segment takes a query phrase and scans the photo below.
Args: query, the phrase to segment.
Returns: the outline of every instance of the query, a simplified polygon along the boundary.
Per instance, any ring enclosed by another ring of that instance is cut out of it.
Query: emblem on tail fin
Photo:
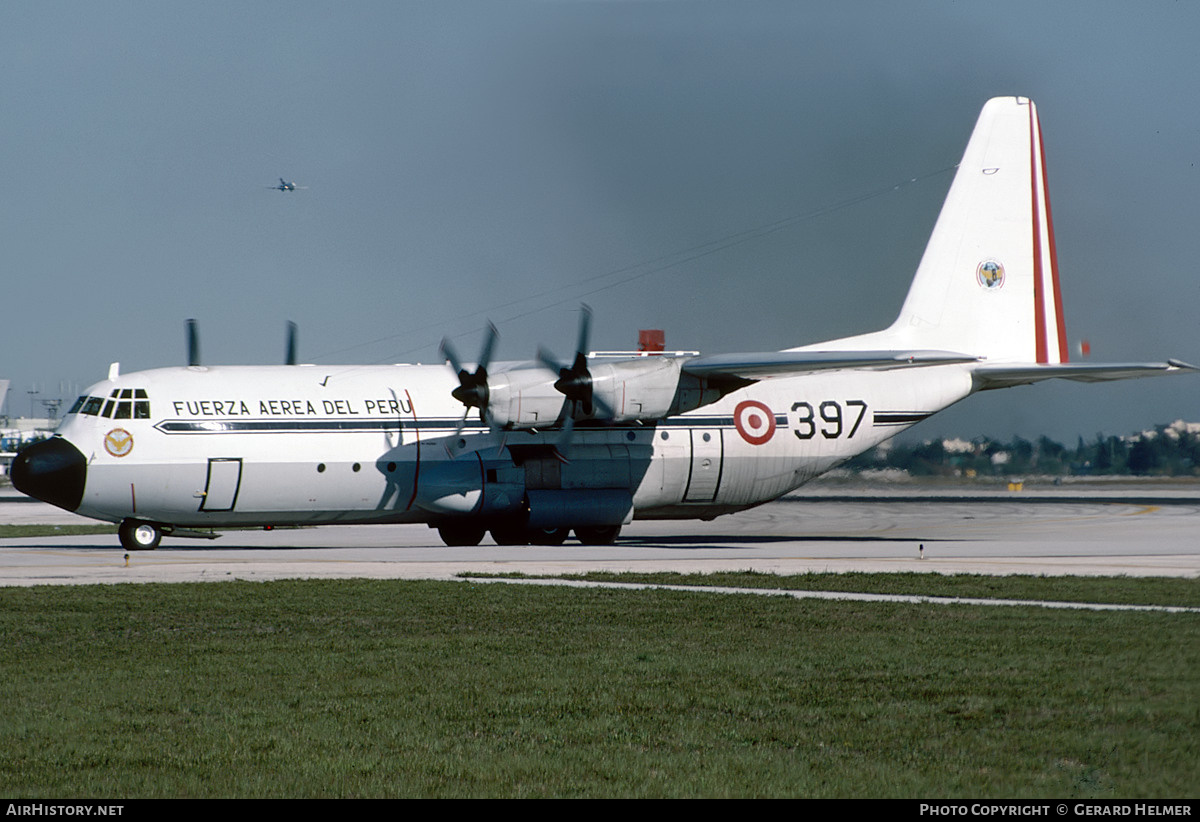
[[[976,272],[979,284],[986,290],[997,289],[1003,286],[1005,278],[1005,271],[1002,264],[993,260],[986,260],[978,265]]]

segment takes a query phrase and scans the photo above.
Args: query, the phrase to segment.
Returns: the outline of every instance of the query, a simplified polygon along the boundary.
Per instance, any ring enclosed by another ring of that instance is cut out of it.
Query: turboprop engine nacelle
[[[677,399],[681,394],[681,369],[685,360],[677,357],[656,356],[609,362],[589,362],[587,372],[586,399],[575,399],[556,386],[561,376],[548,368],[516,369],[489,377],[487,386],[489,398],[488,410],[494,423],[505,428],[532,428],[548,426],[572,416],[576,421],[589,419],[617,422],[656,420],[681,411]],[[715,401],[718,393],[703,399],[707,402]],[[697,392],[687,392],[691,397]]]

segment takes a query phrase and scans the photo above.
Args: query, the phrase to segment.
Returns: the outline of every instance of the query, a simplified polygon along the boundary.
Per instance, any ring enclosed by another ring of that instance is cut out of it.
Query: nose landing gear
[[[118,535],[121,543],[124,548],[131,551],[152,550],[157,548],[163,535],[162,528],[156,524],[137,520],[127,519],[119,524]]]

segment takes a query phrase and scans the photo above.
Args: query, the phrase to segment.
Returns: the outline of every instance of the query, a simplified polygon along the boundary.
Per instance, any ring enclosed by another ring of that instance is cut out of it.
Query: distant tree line
[[[1033,441],[1018,437],[1004,443],[983,438],[968,442],[950,439],[911,444],[888,442],[851,460],[846,467],[859,470],[888,468],[904,470],[915,476],[982,476],[1015,477],[1030,475],[1068,476],[1110,475],[1163,476],[1200,476],[1200,425],[1177,422],[1127,437],[1098,435],[1090,442],[1079,436],[1074,449],[1042,436]]]

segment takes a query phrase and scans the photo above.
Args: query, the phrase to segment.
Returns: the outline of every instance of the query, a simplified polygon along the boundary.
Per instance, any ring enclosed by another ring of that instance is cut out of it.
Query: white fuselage
[[[106,521],[140,519],[187,527],[375,522],[434,522],[451,518],[502,516],[544,495],[558,506],[587,508],[608,493],[626,493],[636,517],[709,518],[769,501],[971,393],[969,371],[951,366],[902,371],[841,372],[763,380],[693,411],[653,422],[577,427],[562,460],[553,450],[564,434],[560,428],[490,431],[473,413],[456,436],[464,408],[450,396],[456,377],[445,365],[170,368],[129,374],[90,387],[85,404],[65,418],[57,433],[86,457],[86,482],[77,513]]]

